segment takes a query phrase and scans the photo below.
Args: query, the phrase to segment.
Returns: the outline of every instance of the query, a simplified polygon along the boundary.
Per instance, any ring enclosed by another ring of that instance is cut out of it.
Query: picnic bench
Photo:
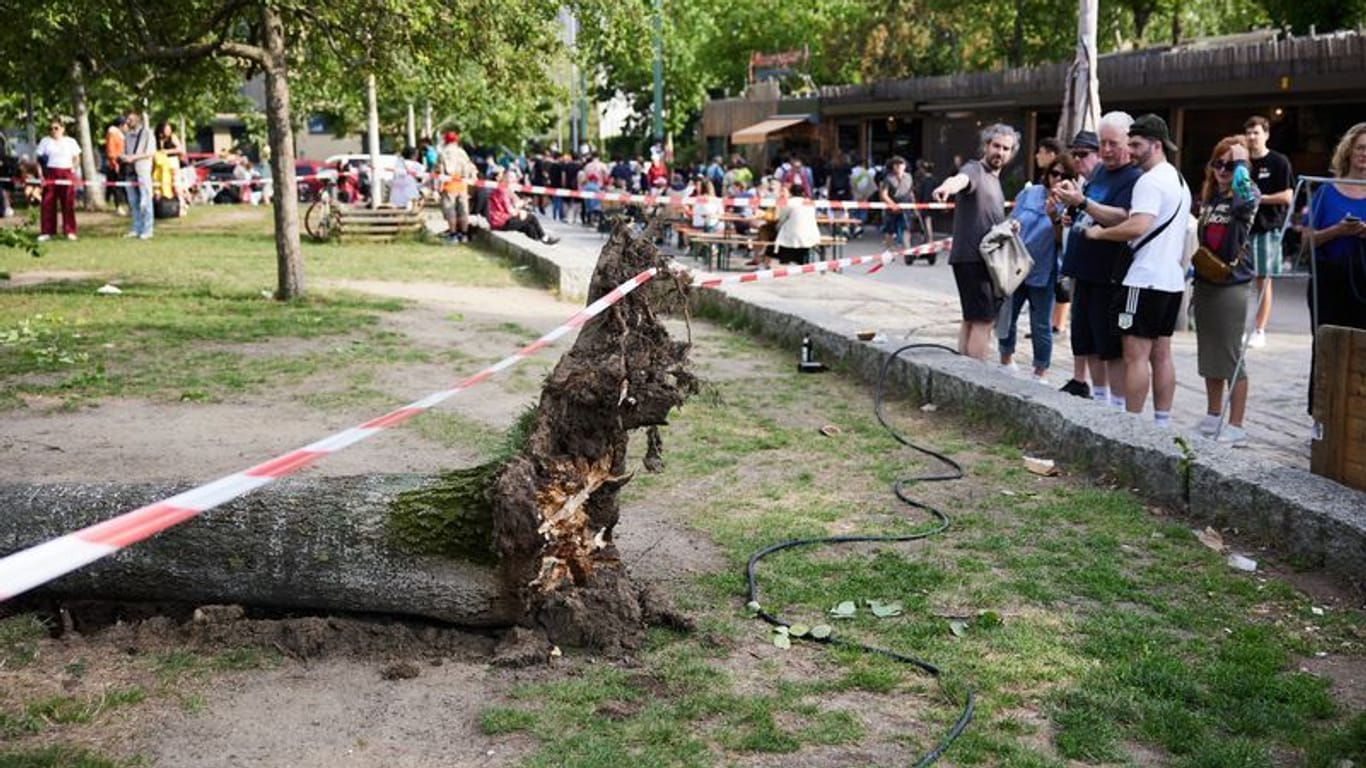
[[[421,231],[424,227],[422,205],[416,201],[414,205],[406,208],[383,206],[376,208],[353,206],[341,206],[337,213],[339,239],[353,239],[375,241],[386,241],[395,239],[401,236]]]

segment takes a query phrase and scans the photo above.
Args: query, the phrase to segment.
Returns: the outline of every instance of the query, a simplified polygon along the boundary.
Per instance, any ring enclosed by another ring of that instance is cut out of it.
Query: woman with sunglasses
[[[54,119],[50,125],[50,134],[40,141],[36,150],[43,177],[39,241],[49,241],[56,233],[58,206],[61,210],[63,233],[68,240],[77,240],[77,226],[74,209],[77,180],[75,173],[75,164],[80,154],[80,148],[76,141],[65,134],[63,123]]]
[[[1249,246],[1252,223],[1261,196],[1249,173],[1249,150],[1244,135],[1233,135],[1220,140],[1215,146],[1206,170],[1200,205],[1198,243],[1225,266],[1225,275],[1197,269],[1192,300],[1196,325],[1198,374],[1204,378],[1207,400],[1207,414],[1198,425],[1200,433],[1236,447],[1246,443],[1246,433],[1243,427],[1249,385],[1245,367],[1241,363],[1250,285],[1255,273]],[[1226,383],[1231,385],[1228,414],[1223,409]]]
[[[1070,157],[1058,152],[1040,174],[1042,183],[1028,186],[1017,195],[1011,217],[1020,223],[1019,234],[1034,261],[1031,271],[1003,308],[997,330],[1001,366],[1014,371],[1013,356],[1016,348],[1018,316],[1025,303],[1029,303],[1031,336],[1033,352],[1033,379],[1040,384],[1048,384],[1047,373],[1051,365],[1053,333],[1052,314],[1058,276],[1061,235],[1061,217],[1065,205],[1056,197],[1056,189],[1062,181],[1076,179]]]

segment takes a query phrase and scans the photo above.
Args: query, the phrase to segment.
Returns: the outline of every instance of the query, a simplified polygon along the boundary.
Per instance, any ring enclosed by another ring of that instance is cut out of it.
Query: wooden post
[[[1321,326],[1316,335],[1314,367],[1314,439],[1311,446],[1311,471],[1350,487],[1366,491],[1366,331],[1336,326]]]

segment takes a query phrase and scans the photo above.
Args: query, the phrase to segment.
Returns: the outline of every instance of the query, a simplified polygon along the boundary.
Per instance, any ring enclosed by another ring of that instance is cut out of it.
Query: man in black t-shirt
[[[933,190],[932,197],[936,202],[945,202],[951,196],[957,195],[953,220],[953,239],[949,260],[953,271],[962,309],[958,346],[959,353],[985,362],[989,351],[994,322],[1002,301],[997,297],[979,247],[988,230],[1005,220],[1004,197],[1000,182],[1000,172],[1013,158],[1019,146],[1019,133],[1006,124],[993,124],[982,130],[982,159],[966,162],[958,171]]]
[[[1254,220],[1249,243],[1253,258],[1256,277],[1256,289],[1260,297],[1256,315],[1255,329],[1248,340],[1248,348],[1262,348],[1266,344],[1265,330],[1271,312],[1272,300],[1272,276],[1280,274],[1282,263],[1282,229],[1290,206],[1293,201],[1293,172],[1289,160],[1282,154],[1268,148],[1270,121],[1259,114],[1248,119],[1243,127],[1249,146],[1251,176],[1261,192],[1261,201]]]

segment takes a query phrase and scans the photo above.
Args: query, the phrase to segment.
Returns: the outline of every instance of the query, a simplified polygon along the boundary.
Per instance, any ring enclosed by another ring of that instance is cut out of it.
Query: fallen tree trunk
[[[546,381],[538,407],[513,430],[506,457],[438,477],[390,476],[288,480],[233,502],[54,582],[38,593],[61,598],[233,602],[298,610],[379,612],[423,616],[471,626],[523,625],[557,644],[594,647],[613,652],[640,646],[648,624],[691,625],[655,593],[631,581],[612,541],[619,520],[618,493],[631,477],[626,458],[631,432],[646,429],[645,468],[662,467],[659,428],[697,387],[688,367],[689,343],[672,340],[656,314],[656,306],[686,300],[653,242],[653,230],[635,238],[628,227],[618,226],[603,250],[590,289],[590,303],[648,268],[667,275],[629,294],[586,325]],[[0,485],[0,553],[18,550],[185,490],[183,485]]]
[[[475,627],[510,626],[520,615],[520,607],[504,590],[492,560],[488,538],[482,548],[472,544],[467,558],[416,553],[394,534],[390,521],[403,500],[443,483],[445,478],[413,475],[288,479],[218,508],[48,584],[34,595],[66,599],[233,603],[309,612],[341,611],[391,613],[425,617]],[[188,489],[188,484],[7,484],[0,487],[0,551],[16,551]]]

